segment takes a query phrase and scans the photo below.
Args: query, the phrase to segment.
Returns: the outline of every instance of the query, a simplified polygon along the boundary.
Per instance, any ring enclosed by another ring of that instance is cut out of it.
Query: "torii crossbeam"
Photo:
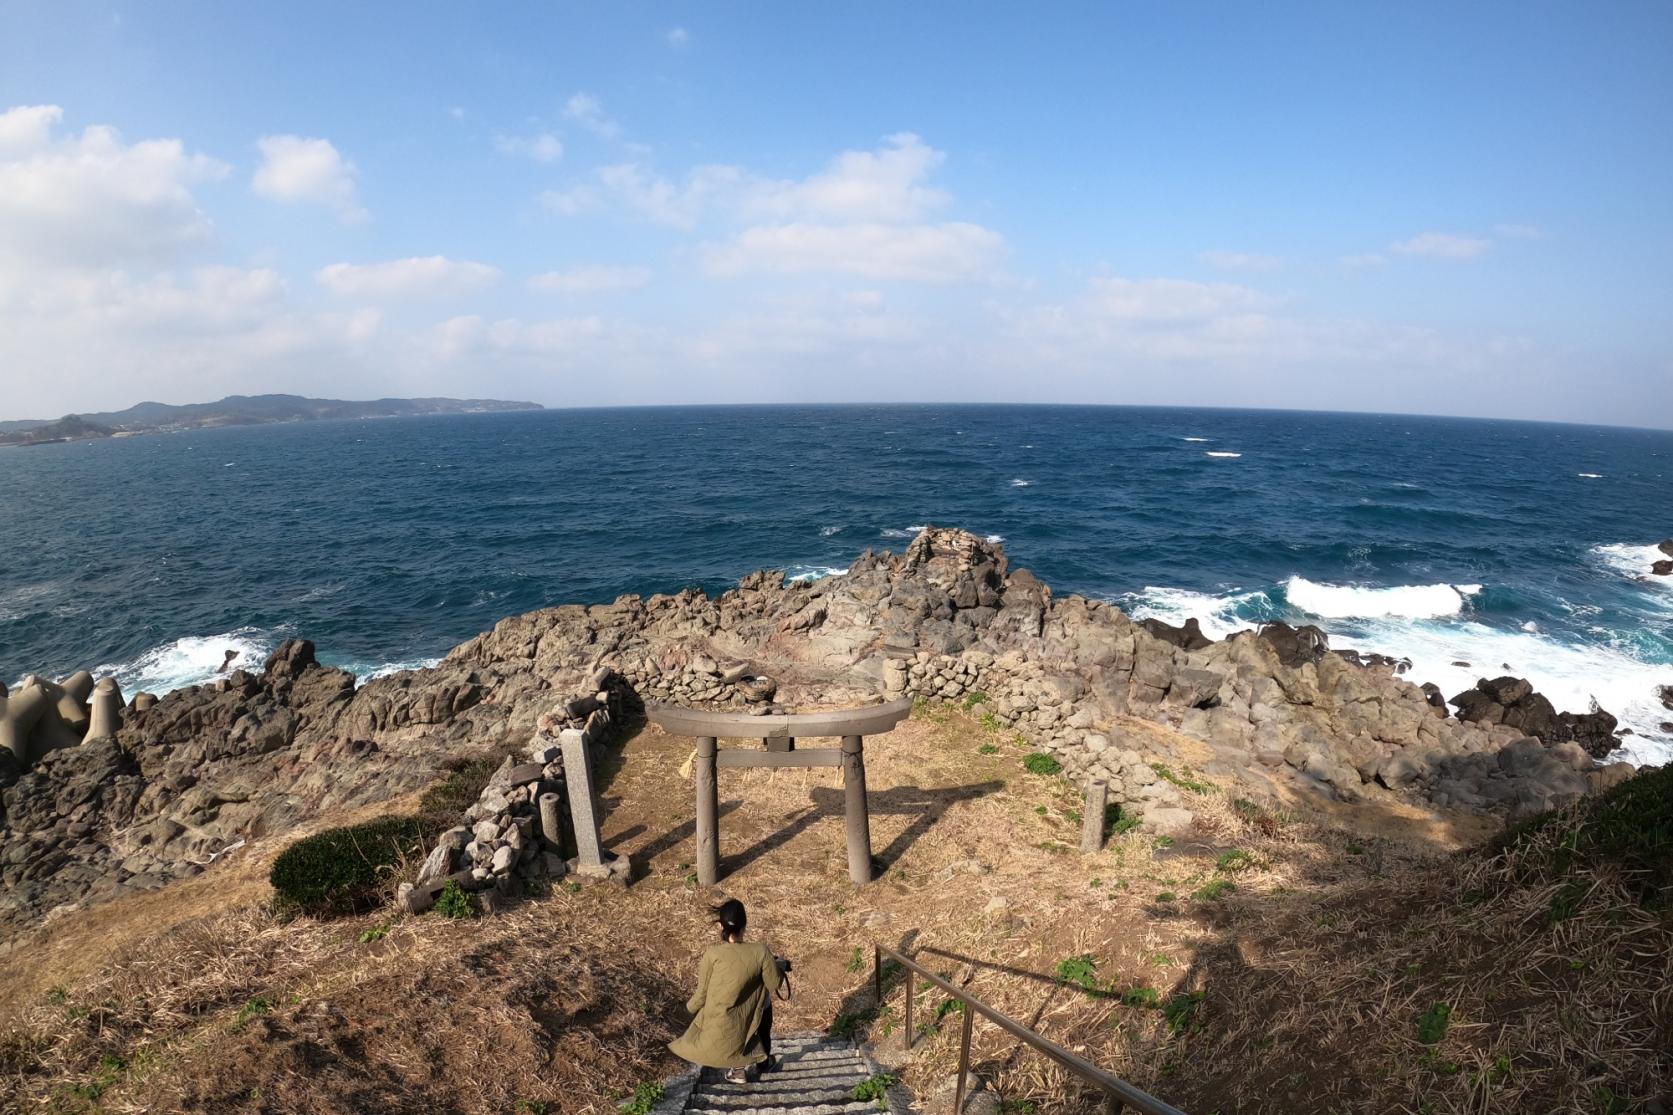
[[[647,719],[670,734],[697,738],[695,775],[697,866],[698,881],[705,887],[716,885],[719,876],[717,768],[784,767],[803,768],[840,766],[843,771],[848,859],[851,879],[862,886],[872,878],[871,850],[864,759],[864,736],[886,733],[912,713],[911,697],[883,704],[855,709],[794,714],[760,715],[657,706],[647,708]],[[760,738],[767,750],[718,749],[720,738]],[[841,737],[841,748],[797,749],[797,738]]]

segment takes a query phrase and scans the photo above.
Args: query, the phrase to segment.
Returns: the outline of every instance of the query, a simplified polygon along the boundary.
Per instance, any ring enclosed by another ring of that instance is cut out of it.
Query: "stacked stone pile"
[[[493,888],[502,899],[515,896],[526,882],[561,878],[567,873],[562,816],[566,801],[561,749],[548,736],[536,735],[525,763],[508,755],[465,816],[467,822],[442,833],[421,868],[414,884],[401,884],[396,899],[408,913],[419,914],[431,908],[449,881],[472,893]]]

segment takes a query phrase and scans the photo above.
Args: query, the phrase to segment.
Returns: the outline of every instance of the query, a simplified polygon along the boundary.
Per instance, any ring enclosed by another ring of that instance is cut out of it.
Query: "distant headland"
[[[26,445],[215,427],[348,418],[375,418],[541,410],[539,403],[485,399],[422,398],[351,401],[309,398],[282,393],[250,396],[228,396],[216,402],[180,405],[145,401],[121,411],[67,415],[58,419],[0,421],[0,445]]]

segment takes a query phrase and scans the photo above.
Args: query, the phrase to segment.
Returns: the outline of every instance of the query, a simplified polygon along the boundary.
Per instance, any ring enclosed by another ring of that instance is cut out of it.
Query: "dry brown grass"
[[[1217,793],[1193,801],[1202,834],[1169,848],[1132,832],[1090,858],[1076,854],[1078,796],[1060,780],[1023,772],[1024,746],[950,709],[933,706],[867,747],[875,848],[885,868],[877,883],[856,890],[846,878],[839,776],[833,771],[722,771],[723,888],[749,905],[753,932],[796,961],[796,999],[779,1010],[780,1030],[820,1028],[870,1011],[870,942],[927,949],[923,960],[986,1001],[1191,1112],[1597,1111],[1600,1086],[1641,1102],[1668,1085],[1670,925],[1621,904],[1618,887],[1600,878],[1565,922],[1544,924],[1550,896],[1538,887],[1493,886],[1493,869],[1452,854],[1460,839],[1443,820],[1392,809],[1350,834],[1321,819],[1249,809]],[[385,938],[362,944],[359,934],[390,919],[278,922],[262,910],[266,850],[125,906],[69,917],[0,964],[0,978],[26,977],[0,1008],[0,1108],[76,1110],[95,1084],[104,1110],[271,1111],[367,1110],[512,1111],[519,1100],[549,1103],[551,1111],[604,1111],[637,1083],[676,1068],[662,1046],[684,1022],[679,1006],[709,929],[708,903],[691,878],[689,743],[648,730],[628,745],[605,790],[608,844],[633,853],[644,874],[631,890],[560,890],[486,922],[394,919]],[[977,1069],[1004,1097],[1051,1111],[1092,1110],[1059,1070],[978,1022]],[[1058,964],[1090,956],[1100,990],[1203,996],[1176,1033],[1163,1011],[1062,984]],[[932,1092],[957,1065],[957,1015],[920,1043],[902,1073],[922,1093]],[[1416,1042],[1416,1018],[1437,1001],[1453,1006],[1452,1027],[1433,1049]],[[900,990],[870,1027],[886,1055],[900,1043]],[[942,996],[920,989],[919,1019],[934,1021]],[[1219,878],[1236,886],[1220,897],[1191,897]]]

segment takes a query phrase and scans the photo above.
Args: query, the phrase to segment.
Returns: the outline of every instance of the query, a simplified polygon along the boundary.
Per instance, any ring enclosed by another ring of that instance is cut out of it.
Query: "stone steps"
[[[696,1069],[669,1083],[665,1102],[657,1107],[655,1115],[875,1115],[880,1112],[904,1113],[908,1108],[899,1095],[892,1095],[883,1102],[853,1099],[854,1088],[873,1077],[876,1069],[852,1043],[831,1039],[821,1034],[793,1034],[775,1037],[774,1050],[779,1066],[752,1083],[728,1083],[723,1070]]]

